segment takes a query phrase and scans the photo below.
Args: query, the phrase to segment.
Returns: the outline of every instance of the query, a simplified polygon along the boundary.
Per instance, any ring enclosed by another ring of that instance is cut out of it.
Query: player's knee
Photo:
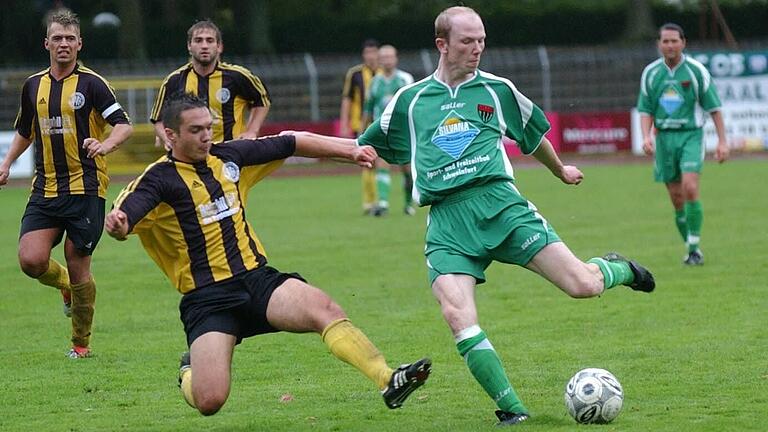
[[[588,274],[576,276],[571,280],[566,288],[566,293],[573,298],[587,298],[596,296],[602,293],[603,289],[603,285],[600,281]]]
[[[698,188],[695,184],[690,186],[684,188],[684,201],[694,201],[699,198],[698,197]]]
[[[331,297],[324,293],[314,301],[315,306],[315,327],[318,332],[322,332],[327,323],[340,319],[348,318],[346,314],[340,305],[334,301]]]
[[[342,319],[347,317],[346,314],[340,305],[334,301],[329,297],[327,302],[324,307],[324,315],[328,318],[326,319],[335,320]]]
[[[205,416],[210,416],[216,414],[223,406],[227,399],[227,394],[220,392],[206,392],[199,395],[195,395],[195,405],[200,413]]]
[[[48,259],[43,260],[38,258],[38,257],[25,254],[21,251],[19,253],[19,263],[22,271],[28,276],[32,278],[37,278],[44,274],[47,270],[48,264]]]

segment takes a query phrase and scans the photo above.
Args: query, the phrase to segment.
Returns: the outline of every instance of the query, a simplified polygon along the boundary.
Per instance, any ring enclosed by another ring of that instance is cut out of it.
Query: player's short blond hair
[[[452,19],[454,16],[466,13],[470,13],[479,16],[479,14],[472,8],[464,6],[453,6],[455,7],[450,7],[442,11],[437,17],[435,21],[435,38],[440,38],[448,40],[452,24]]]
[[[80,22],[77,14],[66,8],[60,8],[49,13],[46,18],[46,28],[48,32],[54,23],[60,24],[63,27],[74,27],[79,35],[80,29]]]

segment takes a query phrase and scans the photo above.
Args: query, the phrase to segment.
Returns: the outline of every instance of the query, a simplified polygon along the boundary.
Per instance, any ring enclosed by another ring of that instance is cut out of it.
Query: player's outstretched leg
[[[423,358],[411,364],[402,365],[393,372],[388,384],[386,388],[381,391],[385,404],[391,409],[399,408],[411,393],[419,387],[423,385],[428,378],[431,371],[431,360],[428,358]]]

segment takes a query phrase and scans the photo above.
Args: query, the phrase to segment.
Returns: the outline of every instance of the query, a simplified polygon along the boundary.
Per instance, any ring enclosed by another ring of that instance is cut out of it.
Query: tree
[[[622,38],[623,42],[630,43],[644,42],[654,38],[656,31],[653,20],[651,6],[649,0],[629,0],[630,5],[627,10],[625,31]]]
[[[140,2],[136,1],[121,1],[117,3],[118,12],[121,22],[121,27],[118,36],[119,57],[123,59],[128,59],[143,60],[147,58],[144,35],[143,16]]]
[[[237,1],[233,2],[233,8],[235,24],[238,28],[243,29],[246,35],[246,41],[245,48],[250,53],[270,53],[274,52],[274,48],[270,34],[270,23],[268,5],[268,0],[252,0],[243,2]]]

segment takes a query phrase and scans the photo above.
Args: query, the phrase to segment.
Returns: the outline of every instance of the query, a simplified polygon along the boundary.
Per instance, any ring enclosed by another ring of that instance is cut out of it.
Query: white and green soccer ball
[[[624,392],[621,385],[614,375],[607,370],[596,368],[587,368],[577,372],[569,381],[566,386],[564,394],[565,404],[569,414],[579,423],[583,424],[594,423],[608,423],[614,420],[620,413],[623,403]]]

